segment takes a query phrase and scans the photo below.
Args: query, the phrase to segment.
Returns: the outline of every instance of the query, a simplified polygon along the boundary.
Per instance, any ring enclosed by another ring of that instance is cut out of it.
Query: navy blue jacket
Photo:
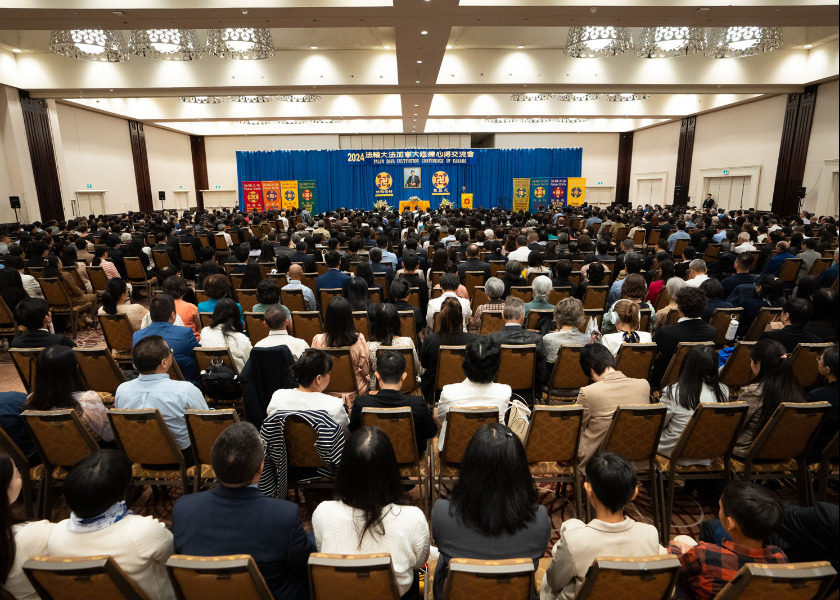
[[[330,269],[324,274],[317,277],[316,282],[317,298],[320,302],[320,289],[334,289],[341,288],[346,296],[351,279],[350,275],[343,273],[337,269]]]
[[[316,551],[314,539],[306,533],[298,516],[298,510],[295,503],[263,495],[256,487],[230,488],[219,485],[208,491],[182,496],[174,505],[172,513],[172,529],[176,553],[201,556],[248,554],[252,556],[275,598],[279,600],[308,600],[307,561],[310,553]]]
[[[173,352],[174,357],[185,379],[191,381],[195,381],[199,374],[193,351],[193,348],[199,345],[191,328],[177,326],[167,322],[153,322],[147,327],[133,333],[132,346],[145,337],[156,335],[162,336]]]

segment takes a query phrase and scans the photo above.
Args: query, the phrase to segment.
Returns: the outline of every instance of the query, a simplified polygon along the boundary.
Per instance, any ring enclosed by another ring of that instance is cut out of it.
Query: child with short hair
[[[675,595],[676,599],[711,600],[733,578],[741,567],[748,563],[780,564],[788,562],[786,555],[779,547],[762,543],[782,524],[783,506],[781,499],[774,493],[758,485],[742,481],[735,481],[726,486],[719,502],[719,513],[720,523],[732,540],[723,540],[721,545],[703,542],[696,545],[682,541],[687,536],[679,536],[670,543],[669,552],[680,557],[681,567]]]
[[[541,585],[540,600],[573,600],[595,558],[602,556],[641,556],[654,555],[664,551],[659,544],[657,529],[651,525],[637,522],[623,514],[624,507],[635,498],[638,492],[636,471],[631,463],[613,452],[599,452],[587,464],[586,481],[583,485],[596,514],[595,518],[587,524],[575,518],[563,522],[560,531],[560,538],[552,550],[553,557]]]

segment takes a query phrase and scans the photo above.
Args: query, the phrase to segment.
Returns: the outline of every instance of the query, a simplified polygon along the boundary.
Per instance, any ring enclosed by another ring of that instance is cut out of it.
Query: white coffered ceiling
[[[51,98],[193,134],[212,135],[327,133],[453,133],[586,131],[591,133],[628,131],[770,95],[800,91],[807,85],[838,76],[838,1],[817,0],[577,0],[253,0],[247,2],[223,0],[0,0],[0,82],[30,91],[33,96]],[[208,27],[270,27],[276,56],[260,61],[235,61],[208,56],[189,62],[160,61],[134,56],[124,63],[95,63],[51,54],[48,49],[51,28],[100,28],[121,30],[126,39],[133,28],[196,28],[203,43]],[[578,59],[562,54],[570,26],[607,25],[631,27],[635,38],[642,26],[687,26],[702,27],[754,25],[783,27],[785,46],[781,50],[754,57],[714,59],[699,54],[671,59],[643,59],[631,53],[608,58]],[[182,95],[319,94],[318,102],[189,104],[179,101]],[[530,102],[512,102],[509,94],[537,92],[646,93],[648,99],[628,102],[543,100]],[[559,118],[587,119],[571,123],[557,122]]]

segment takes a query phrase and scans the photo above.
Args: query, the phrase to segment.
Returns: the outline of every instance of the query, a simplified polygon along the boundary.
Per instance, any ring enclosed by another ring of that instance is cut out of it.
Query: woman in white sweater
[[[81,459],[67,476],[63,489],[66,502],[71,511],[70,518],[56,524],[47,543],[48,555],[59,557],[80,557],[100,555],[109,555],[152,600],[174,600],[175,595],[165,571],[165,563],[173,552],[173,536],[163,523],[152,517],[135,515],[129,510],[124,500],[131,475],[131,464],[123,453],[113,450],[104,450]]]
[[[244,333],[238,306],[232,299],[222,298],[216,304],[213,311],[213,318],[211,326],[201,329],[201,346],[209,348],[228,348],[233,359],[235,368],[238,372],[242,371],[251,354],[252,346],[249,338]]]
[[[399,591],[403,599],[419,598],[418,569],[428,560],[430,545],[430,533],[424,514],[419,508],[409,505],[401,484],[394,450],[389,438],[380,428],[364,427],[354,433],[346,443],[336,480],[336,500],[321,503],[313,513],[312,524],[318,552],[348,554],[390,553]]]
[[[16,523],[11,513],[11,508],[21,492],[22,482],[21,476],[12,459],[7,454],[0,454],[0,490],[5,490],[5,497],[0,500],[0,587],[19,600],[37,600],[38,596],[22,570],[22,564],[32,556],[47,554],[47,541],[55,525],[46,520],[23,523]]]

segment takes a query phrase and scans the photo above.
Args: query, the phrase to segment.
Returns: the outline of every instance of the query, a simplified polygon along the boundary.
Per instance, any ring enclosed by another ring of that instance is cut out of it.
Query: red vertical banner
[[[242,181],[244,206],[246,212],[255,211],[261,212],[264,210],[263,205],[263,201],[262,182],[258,181]]]
[[[262,181],[262,189],[265,209],[266,211],[282,209],[281,187],[279,181]]]

